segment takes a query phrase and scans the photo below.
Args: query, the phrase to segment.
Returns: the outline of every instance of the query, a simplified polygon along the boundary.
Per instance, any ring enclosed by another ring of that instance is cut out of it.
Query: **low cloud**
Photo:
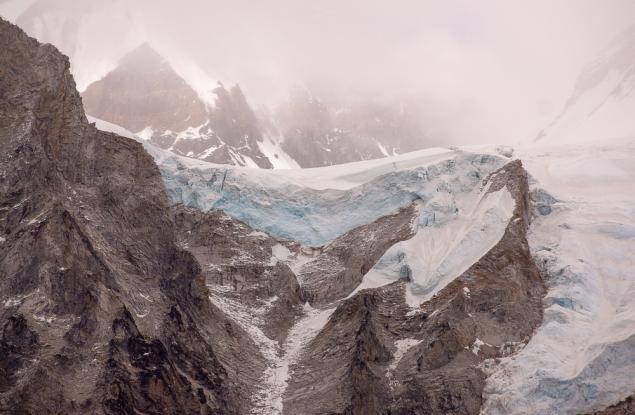
[[[635,23],[635,2],[628,0],[539,0],[530,2],[513,0],[453,1],[404,0],[384,1],[360,0],[307,2],[294,0],[255,2],[248,0],[217,1],[185,0],[178,2],[159,0],[87,0],[80,2],[68,0],[29,1],[11,0],[0,3],[0,13],[24,27],[30,34],[55,44],[73,58],[73,69],[80,88],[104,75],[122,55],[144,40],[152,43],[199,91],[208,82],[240,83],[253,105],[273,105],[285,98],[292,87],[304,84],[322,99],[340,102],[360,100],[382,100],[397,105],[404,102],[417,107],[430,132],[452,143],[511,142],[532,136],[554,116],[567,97],[580,70],[616,34]]]

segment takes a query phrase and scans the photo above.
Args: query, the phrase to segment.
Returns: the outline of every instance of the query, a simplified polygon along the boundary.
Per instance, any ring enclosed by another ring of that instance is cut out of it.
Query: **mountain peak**
[[[181,131],[192,125],[197,126],[205,123],[206,107],[196,93],[173,69],[167,61],[147,42],[140,45],[122,58],[118,66],[101,80],[88,86],[83,95],[84,105],[87,112],[96,117],[120,125],[134,132],[138,132],[149,126],[156,130],[164,130]]]
[[[119,62],[118,68],[128,68],[128,67],[136,69],[142,68],[147,69],[164,67],[169,65],[165,58],[161,55],[146,41],[125,55]]]

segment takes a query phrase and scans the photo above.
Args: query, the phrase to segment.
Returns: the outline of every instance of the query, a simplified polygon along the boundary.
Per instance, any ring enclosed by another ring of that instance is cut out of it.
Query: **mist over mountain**
[[[288,0],[277,0],[269,5],[254,5],[247,1],[236,2],[188,0],[175,11],[171,2],[142,0],[137,1],[7,0],[0,5],[0,14],[13,20],[39,40],[53,43],[71,58],[72,69],[81,91],[114,69],[122,57],[147,40],[206,103],[214,102],[217,80],[226,85],[240,85],[251,106],[275,108],[288,99],[290,91],[298,84],[331,108],[352,106],[359,101],[393,106],[397,102],[408,102],[409,110],[419,121],[428,139],[449,144],[471,144],[493,142],[516,142],[532,138],[555,118],[568,97],[581,67],[598,56],[604,45],[634,22],[635,5],[627,0],[613,0],[610,7],[594,1],[542,1],[527,3],[490,0],[478,3],[455,0],[440,8],[434,1],[400,0],[390,5],[355,0],[344,4],[332,0],[304,6]]]
[[[635,122],[633,116],[635,112],[635,24],[617,36],[592,62],[588,63],[577,78],[573,91],[559,115],[544,129],[538,135],[537,140],[555,142],[586,143],[596,141],[598,137],[627,139],[635,136]]]
[[[296,87],[287,99],[272,109],[251,107],[240,86],[226,87],[219,83],[213,91],[216,100],[207,104],[174,70],[168,61],[157,53],[150,45],[144,44],[123,57],[117,67],[100,80],[89,85],[82,95],[87,114],[127,128],[152,143],[177,154],[215,163],[265,168],[316,167],[383,157],[442,144],[442,140],[433,140],[427,136],[416,109],[403,102],[388,103],[358,102],[345,107],[331,99],[330,106],[322,101],[305,88]]]

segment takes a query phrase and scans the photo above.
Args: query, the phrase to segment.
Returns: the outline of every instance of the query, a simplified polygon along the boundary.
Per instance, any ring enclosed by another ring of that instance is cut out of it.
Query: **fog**
[[[53,43],[72,58],[74,74],[81,90],[113,68],[117,60],[140,42],[149,41],[201,94],[212,89],[216,80],[240,84],[253,105],[276,105],[296,85],[306,86],[321,99],[342,102],[365,100],[415,103],[432,134],[441,134],[453,143],[514,142],[532,136],[555,116],[568,96],[578,73],[614,36],[635,23],[635,2],[628,0],[539,0],[535,1],[483,0],[428,1],[424,0],[325,0],[321,1],[275,0],[258,2],[243,0],[221,1],[197,0],[166,1],[152,0],[48,0],[0,0],[0,14],[22,26],[29,34]]]

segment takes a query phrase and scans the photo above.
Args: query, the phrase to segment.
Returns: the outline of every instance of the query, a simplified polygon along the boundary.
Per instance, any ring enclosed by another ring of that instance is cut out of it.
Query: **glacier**
[[[350,230],[392,213],[418,200],[425,202],[436,200],[438,205],[435,210],[456,210],[452,195],[470,192],[486,175],[504,164],[504,158],[491,155],[444,149],[432,149],[378,161],[353,163],[334,173],[330,168],[276,171],[272,172],[255,169],[210,165],[204,166],[176,157],[167,157],[160,164],[164,180],[172,202],[203,210],[220,209],[229,215],[273,236],[297,241],[308,246],[321,246]]]
[[[521,149],[519,155],[535,180],[532,186],[541,195],[537,216],[530,229],[529,242],[533,257],[542,269],[548,289],[544,302],[544,321],[526,346],[517,354],[485,368],[489,375],[484,393],[485,401],[481,414],[567,414],[590,413],[621,401],[635,392],[635,280],[633,273],[635,261],[635,142],[634,138],[629,145],[613,144],[608,140],[602,148],[577,146],[532,146]]]
[[[544,275],[548,291],[543,303],[545,319],[528,342],[519,344],[514,355],[484,362],[482,369],[487,375],[482,414],[572,414],[593,412],[625,399],[635,391],[635,280],[632,273],[635,264],[635,138],[603,141],[602,145],[554,145],[542,142],[527,144],[502,152],[494,146],[475,146],[452,149],[436,148],[389,158],[316,169],[270,171],[213,165],[184,157],[178,157],[146,144],[146,149],[156,158],[173,203],[182,203],[203,210],[218,208],[259,230],[311,246],[322,245],[360,224],[365,224],[414,202],[420,209],[415,236],[390,248],[354,291],[388,284],[407,274],[411,280],[405,295],[412,307],[433,296],[498,241],[514,207],[505,191],[489,193],[478,185],[483,178],[507,162],[510,155],[520,159],[530,175],[531,196],[534,213],[528,236],[531,253]],[[282,251],[273,256],[284,258]]]

